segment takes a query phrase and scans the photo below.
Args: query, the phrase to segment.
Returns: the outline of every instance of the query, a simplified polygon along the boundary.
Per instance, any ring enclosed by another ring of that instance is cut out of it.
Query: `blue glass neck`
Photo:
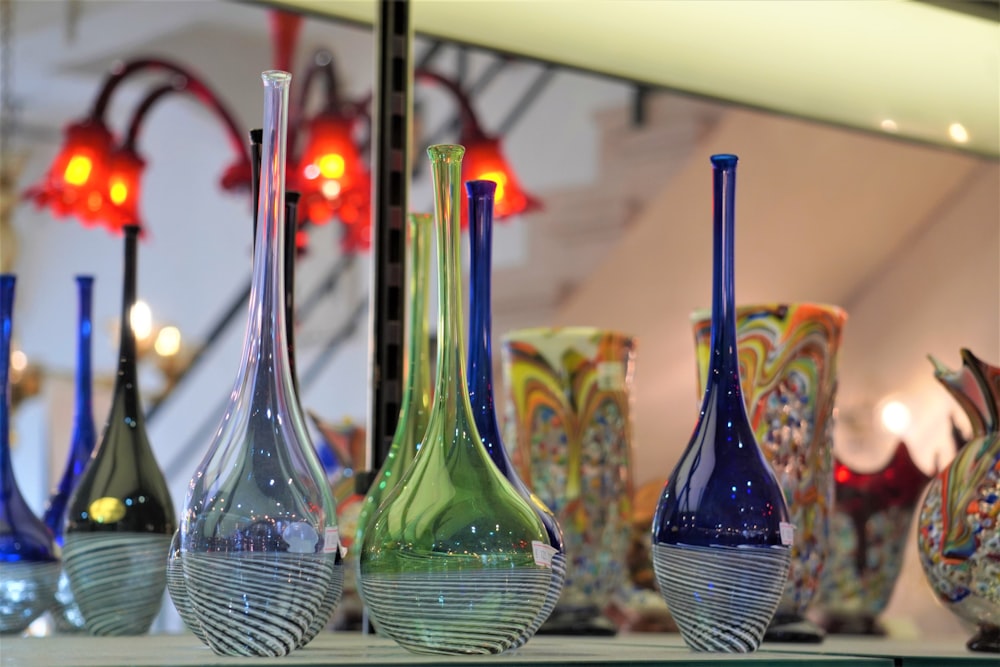
[[[11,393],[10,384],[10,364],[12,333],[12,317],[16,277],[4,273],[0,278],[0,390],[2,394],[0,406],[0,503],[7,508],[11,497],[19,494],[13,474],[9,439],[10,427]]]
[[[491,267],[493,214],[496,182],[478,180],[467,182],[470,244],[470,270],[471,276],[468,363],[468,387],[477,429],[492,460],[504,475],[508,476],[510,464],[501,440],[495,412],[492,371],[491,336]]]
[[[729,392],[740,400],[731,402],[739,405],[743,404],[740,382],[737,344],[734,279],[734,206],[737,156],[724,154],[712,156],[713,174],[713,293],[711,331],[711,348],[705,398],[706,402],[715,390],[721,399]]]
[[[76,278],[79,300],[76,380],[75,395],[75,426],[76,430],[85,429],[90,430],[90,446],[87,450],[87,455],[93,445],[93,436],[94,426],[92,410],[92,375],[91,352],[92,328],[92,299],[94,278],[90,276],[79,276]],[[72,444],[74,448],[83,445],[76,436]]]

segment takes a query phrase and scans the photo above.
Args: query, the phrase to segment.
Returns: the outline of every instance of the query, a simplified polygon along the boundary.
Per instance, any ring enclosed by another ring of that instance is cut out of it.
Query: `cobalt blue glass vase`
[[[12,333],[12,317],[16,277],[0,274],[0,393],[0,505],[0,634],[16,634],[22,632],[52,605],[60,571],[57,547],[45,524],[31,512],[20,491],[13,473],[9,436],[11,403],[10,398],[10,352]]]
[[[788,572],[793,531],[782,491],[760,449],[747,416],[740,382],[734,289],[734,211],[736,155],[716,155],[711,158],[713,169],[714,266],[710,361],[705,393],[694,434],[664,489],[652,523],[653,563],[660,589],[687,645],[701,651],[748,652],[756,650],[781,598]]]
[[[62,548],[64,526],[68,502],[90,458],[96,443],[96,433],[92,404],[92,380],[91,361],[93,276],[83,275],[76,277],[78,293],[77,361],[76,365],[74,422],[65,469],[58,485],[50,498],[43,515],[43,521],[52,533],[57,544]],[[60,576],[56,599],[56,604],[52,611],[55,628],[60,633],[84,631],[84,619],[73,597],[68,578],[64,571]]]
[[[495,195],[497,183],[486,180],[467,181],[470,245],[470,272],[471,276],[470,299],[470,329],[468,355],[468,388],[476,426],[485,447],[492,461],[520,495],[537,514],[546,531],[549,543],[547,548],[540,544],[542,562],[551,563],[551,580],[543,606],[534,620],[524,631],[512,648],[516,648],[528,641],[551,614],[561,595],[566,573],[566,561],[561,529],[552,511],[520,479],[507,454],[496,418],[493,384],[491,294],[492,230]]]

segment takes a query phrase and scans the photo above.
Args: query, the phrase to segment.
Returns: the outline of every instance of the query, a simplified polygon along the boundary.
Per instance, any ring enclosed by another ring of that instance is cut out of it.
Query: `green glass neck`
[[[429,282],[431,237],[433,230],[433,216],[429,214],[410,214],[407,225],[409,240],[406,262],[409,311],[407,335],[407,346],[404,351],[405,372],[403,393],[399,420],[411,437],[411,445],[423,437],[429,415],[428,402],[430,390],[429,329],[427,306]]]
[[[439,145],[428,148],[435,188],[435,209],[437,220],[438,266],[438,289],[439,295],[437,367],[433,411],[453,409],[464,402],[467,414],[471,413],[467,391],[464,352],[464,338],[461,303],[460,232],[461,168],[464,147],[456,145]]]

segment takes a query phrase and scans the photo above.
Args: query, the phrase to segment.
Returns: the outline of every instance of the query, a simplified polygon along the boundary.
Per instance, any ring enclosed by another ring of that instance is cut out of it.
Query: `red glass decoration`
[[[523,190],[516,175],[503,154],[498,139],[489,137],[480,132],[468,132],[469,136],[463,136],[462,143],[467,147],[463,164],[462,178],[464,182],[479,180],[489,180],[497,183],[494,214],[497,219],[533,212],[541,209],[541,202]],[[464,206],[462,212],[462,227],[467,228],[468,223],[467,212]]]
[[[123,148],[114,152],[109,161],[106,204],[101,220],[109,229],[120,232],[125,225],[141,225],[138,208],[141,197],[140,185],[142,172],[145,167],[145,162],[132,148]]]

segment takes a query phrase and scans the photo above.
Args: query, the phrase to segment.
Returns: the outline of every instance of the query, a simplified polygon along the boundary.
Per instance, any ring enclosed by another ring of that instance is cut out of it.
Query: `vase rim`
[[[749,312],[758,311],[775,310],[784,308],[790,311],[795,310],[813,311],[818,314],[820,313],[829,315],[838,319],[841,325],[849,318],[845,309],[837,305],[812,302],[764,302],[758,303],[736,304],[737,318]],[[712,312],[710,308],[700,308],[691,312],[689,319],[694,324],[710,320]]]
[[[636,337],[617,330],[593,326],[575,325],[574,326],[532,327],[513,330],[505,333],[502,337],[503,344],[519,340],[550,339],[560,335],[580,339],[587,339],[608,336],[622,339],[630,343],[635,343]]]

